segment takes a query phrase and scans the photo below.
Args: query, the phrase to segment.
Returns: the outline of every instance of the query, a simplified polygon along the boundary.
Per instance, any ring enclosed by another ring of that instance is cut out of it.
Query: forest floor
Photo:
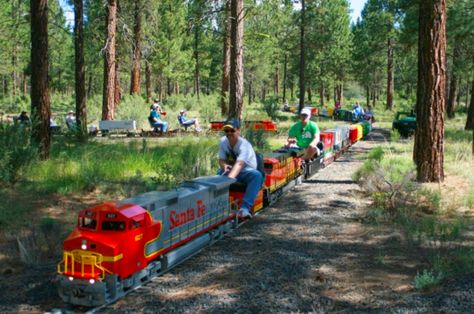
[[[275,204],[208,249],[101,311],[103,313],[155,313],[160,312],[183,313],[269,313],[307,312],[326,313],[474,313],[474,273],[445,281],[431,290],[421,292],[414,289],[414,277],[428,266],[429,249],[411,244],[402,233],[387,226],[376,226],[363,223],[371,200],[366,198],[351,176],[361,165],[367,152],[387,139],[388,131],[376,128],[367,139],[356,144],[342,157],[287,194]],[[54,285],[55,265],[45,265],[34,267],[4,266],[0,255],[0,313],[33,312],[41,313],[56,308],[65,308],[56,293]]]

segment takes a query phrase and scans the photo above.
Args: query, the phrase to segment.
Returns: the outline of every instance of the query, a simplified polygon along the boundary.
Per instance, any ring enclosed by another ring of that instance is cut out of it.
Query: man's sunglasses
[[[226,133],[235,133],[235,130],[233,129],[228,129],[223,131]]]

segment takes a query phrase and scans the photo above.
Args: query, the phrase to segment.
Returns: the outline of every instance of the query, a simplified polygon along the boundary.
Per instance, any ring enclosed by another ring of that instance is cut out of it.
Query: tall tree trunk
[[[230,33],[231,29],[230,8],[230,4],[231,0],[225,0],[225,17],[224,22],[223,45],[223,71],[222,78],[221,101],[221,112],[222,116],[226,116],[228,112],[228,99],[230,76],[230,43],[231,37]]]
[[[200,63],[199,44],[199,40],[200,42],[199,35],[201,30],[199,25],[200,21],[195,25],[194,30],[194,55],[195,61],[194,82],[194,92],[198,99],[199,99],[201,86],[200,85]]]
[[[121,99],[122,95],[122,90],[120,82],[120,70],[119,63],[117,60],[115,63],[115,76],[114,103],[114,111],[117,109],[120,104]]]
[[[83,22],[83,0],[74,0],[74,15],[75,13],[74,27],[75,60],[75,91],[76,111],[77,125],[79,130],[78,135],[81,139],[86,139],[87,133],[87,117],[86,102],[85,79],[84,49]]]
[[[31,32],[31,68],[32,72],[31,79],[31,114],[33,123],[32,128],[32,139],[39,147],[40,158],[44,160],[48,159],[51,142],[50,132],[49,128],[51,112],[50,105],[50,100],[48,84],[48,70],[49,66],[48,49],[48,0],[30,0]]]
[[[300,37],[300,58],[299,81],[300,93],[299,102],[299,112],[304,108],[305,104],[304,105],[305,85],[305,30],[305,10],[306,12],[305,0],[301,1],[302,6],[301,10],[301,14]]]
[[[17,81],[18,79],[17,70],[16,72],[17,64],[17,48],[15,43],[12,52],[12,88],[13,96],[15,96],[17,95],[18,85]]]
[[[134,0],[135,5],[134,8],[134,27],[133,50],[133,67],[131,75],[131,80],[130,95],[140,95],[140,74],[141,52],[141,0]]]
[[[151,79],[152,71],[150,62],[147,61],[149,60],[146,60],[145,65],[145,76],[146,94],[146,102],[150,104],[152,91],[151,83]]]
[[[393,109],[394,86],[394,50],[393,45],[392,38],[389,38],[387,42],[387,94],[387,98],[386,109],[391,110]]]
[[[325,105],[325,99],[324,95],[325,93],[325,89],[324,85],[322,85],[319,90],[320,98],[320,103],[321,107],[324,107]]]
[[[164,81],[163,74],[164,73],[160,72],[159,77],[159,98],[160,102],[162,102],[164,98]]]
[[[471,96],[466,123],[465,128],[465,130],[472,130],[472,154],[474,157],[474,96],[474,65],[473,67],[473,78],[471,84],[472,84],[471,89]]]
[[[252,102],[252,82],[253,81],[249,80],[248,85],[249,90],[248,91],[248,104],[250,105]]]
[[[465,105],[466,109],[468,107],[469,99],[470,89],[469,91],[470,83],[469,78],[466,83],[466,96]]]
[[[366,103],[369,104],[370,104],[370,89],[368,85],[366,87]]]
[[[26,97],[27,93],[27,76],[25,72],[23,72],[22,75],[22,93],[23,97]]]
[[[244,85],[243,76],[244,72],[243,63],[244,21],[243,0],[231,0],[231,14],[232,18],[231,29],[231,52],[230,75],[230,94],[229,113],[229,117],[241,119],[243,111],[243,103]]]
[[[117,0],[107,0],[106,32],[106,39],[104,51],[104,78],[102,112],[102,120],[114,120],[115,90],[116,85],[115,83],[116,75],[115,71],[116,55],[116,46],[115,42],[116,40],[117,4]]]
[[[274,91],[274,95],[276,96],[277,102],[278,100],[279,92],[279,88],[280,80],[279,71],[278,67],[276,69],[275,76]]]
[[[11,60],[12,64],[12,90],[13,96],[17,96],[18,84],[18,74],[17,70],[18,62],[18,57],[17,55],[18,51],[17,42],[17,38],[12,39],[13,44],[12,51],[12,56]],[[19,19],[20,15],[20,11],[19,7],[21,2],[17,0],[12,0],[11,7],[11,16],[12,20],[15,25],[15,29],[13,31],[13,36],[17,36],[18,30],[18,26],[20,23]]]
[[[338,87],[337,100],[340,104],[342,107],[343,103],[343,84],[342,81],[339,85],[338,83]]]
[[[416,106],[417,128],[415,135],[414,158],[417,169],[417,181],[422,182],[440,182],[444,180],[444,119],[443,115],[445,110],[445,81],[446,23],[446,0],[426,0],[419,3],[419,34],[418,67],[417,102]]]
[[[93,81],[93,76],[91,72],[89,75],[87,91],[87,96],[90,97],[92,96],[93,84],[94,86]]]
[[[180,86],[178,81],[175,81],[174,84],[174,93],[175,95],[179,95],[180,93]]]
[[[447,117],[451,119],[455,117],[455,105],[458,94],[458,84],[457,69],[459,61],[460,53],[460,45],[459,40],[455,40],[453,56],[451,76],[451,81],[449,85],[449,89],[448,98],[446,106]]]
[[[286,53],[285,52],[284,61],[284,66],[283,83],[283,93],[282,98],[284,103],[287,103],[286,95],[287,83],[287,68],[288,58]]]

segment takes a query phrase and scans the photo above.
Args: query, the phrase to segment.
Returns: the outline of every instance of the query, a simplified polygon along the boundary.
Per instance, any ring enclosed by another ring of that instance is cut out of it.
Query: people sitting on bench
[[[157,99],[155,99],[154,103],[151,105],[150,110],[150,114],[148,118],[149,121],[151,126],[155,132],[158,132],[158,128],[159,128],[159,132],[164,133],[168,130],[168,123],[164,121],[161,119],[161,115],[164,114],[164,113],[161,108]]]
[[[375,121],[374,113],[371,106],[369,105],[368,104],[368,109],[366,110],[364,115],[364,119],[372,123],[376,122]]]
[[[76,130],[77,125],[75,112],[73,111],[69,111],[66,116],[65,118],[65,122],[68,129],[72,131]]]
[[[56,122],[57,121],[55,121],[53,116],[51,116],[50,119],[50,131],[53,133],[59,133],[61,128]]]
[[[187,128],[194,125],[195,131],[197,132],[201,132],[202,130],[200,126],[199,122],[197,118],[192,119],[188,119],[185,117],[186,113],[186,110],[183,109],[179,111],[178,120],[181,126],[183,126],[187,131]]]

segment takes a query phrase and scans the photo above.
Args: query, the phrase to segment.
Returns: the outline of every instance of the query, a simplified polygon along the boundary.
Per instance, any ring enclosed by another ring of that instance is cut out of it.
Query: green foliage
[[[268,136],[269,136],[268,132],[262,131],[263,130],[244,129],[243,132],[243,136],[251,143],[255,150],[262,151],[266,151],[269,149]]]
[[[11,185],[15,183],[26,175],[26,171],[29,165],[35,161],[37,157],[37,149],[30,143],[30,131],[26,126],[20,125],[8,125],[0,124],[0,147],[2,148],[0,151],[0,185]]]
[[[281,106],[278,102],[278,98],[270,97],[272,98],[267,99],[264,101],[263,102],[263,107],[268,116],[273,120],[277,120],[279,112],[281,108]]]
[[[142,97],[133,95],[126,95],[121,101],[120,105],[116,113],[116,120],[135,120],[137,123],[137,128],[145,128],[149,127],[148,117],[150,111],[149,106]]]
[[[414,281],[415,289],[420,290],[428,288],[438,284],[444,277],[445,276],[441,273],[436,274],[432,271],[428,270],[425,269],[422,273],[422,274],[417,273],[417,274]]]
[[[145,139],[141,142],[134,141],[129,143],[110,143],[106,144],[91,142],[81,145],[73,142],[59,143],[54,145],[50,160],[37,163],[29,172],[28,177],[38,191],[55,192],[66,194],[77,191],[86,191],[98,188],[111,188],[128,190],[132,189],[137,193],[156,188],[157,184],[164,188],[170,187],[192,177],[212,174],[217,168],[217,140],[204,138],[172,138],[172,145],[160,146],[152,145]]]

